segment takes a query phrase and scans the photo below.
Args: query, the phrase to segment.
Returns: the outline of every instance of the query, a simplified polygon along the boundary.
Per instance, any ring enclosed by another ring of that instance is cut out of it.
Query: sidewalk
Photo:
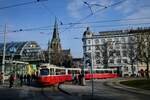
[[[149,90],[139,89],[141,88],[130,87],[126,85],[121,84],[119,83],[123,81],[134,80],[141,80],[144,78],[122,78],[118,80],[113,81],[115,80],[110,81],[112,82],[107,82],[104,84],[114,88],[124,90],[129,92],[133,92],[139,94],[150,95],[150,91]]]
[[[89,91],[91,91],[91,88],[88,86],[83,86],[71,84],[61,84],[59,87],[61,90],[63,92],[70,95],[74,95],[78,96],[85,95],[90,95]]]
[[[118,79],[110,79],[110,80],[103,83],[103,85],[108,86],[108,87],[117,89],[129,92],[140,94],[149,95],[150,97],[150,91],[142,89],[135,88],[133,87],[129,87],[125,85],[120,84],[121,80],[122,81],[132,80],[136,78],[120,78]],[[61,90],[65,93],[71,95],[81,96],[86,95],[91,95],[91,92],[88,91],[91,91],[91,87],[87,86],[83,86],[70,84],[63,84],[61,85],[60,86]]]
[[[90,90],[91,92],[91,87],[87,86],[83,86],[71,84],[67,84],[65,85],[66,84],[62,84],[58,87],[60,88],[63,93],[64,91],[64,93],[69,95],[76,100],[98,100],[101,98],[97,95],[93,95],[92,97]]]
[[[28,85],[24,83],[21,87],[20,85],[20,81],[19,80],[15,80],[15,81],[12,88],[17,89],[24,89],[29,88],[33,90],[38,90],[39,86],[38,87],[34,81],[31,83],[32,84],[28,86]],[[5,84],[0,84],[0,88],[9,88],[9,81],[7,80],[3,83]]]

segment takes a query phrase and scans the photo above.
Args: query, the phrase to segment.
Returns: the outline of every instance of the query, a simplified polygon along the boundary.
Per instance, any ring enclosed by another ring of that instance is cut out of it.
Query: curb
[[[68,92],[61,88],[61,85],[63,84],[59,84],[58,86],[58,90],[59,90],[64,93],[68,95],[72,95],[72,94]]]

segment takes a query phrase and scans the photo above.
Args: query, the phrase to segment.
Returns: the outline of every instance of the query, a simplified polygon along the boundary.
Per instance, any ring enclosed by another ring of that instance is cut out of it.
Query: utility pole
[[[3,79],[2,77],[2,82],[4,85],[5,75],[5,59],[6,47],[6,37],[7,29],[7,25],[5,23],[4,34],[4,40],[3,53],[2,66],[2,73],[3,73],[2,75]]]
[[[91,57],[91,64],[92,62],[91,67],[92,80],[92,100],[94,96],[94,83],[93,74],[94,62],[94,50],[92,49],[94,49],[93,45],[94,47],[93,41],[94,39],[92,37],[92,46],[91,50],[92,48]]]

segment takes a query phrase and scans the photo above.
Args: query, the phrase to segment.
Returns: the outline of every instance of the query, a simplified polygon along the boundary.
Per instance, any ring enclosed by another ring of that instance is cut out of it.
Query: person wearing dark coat
[[[14,74],[11,74],[9,78],[9,88],[13,87],[14,82],[15,78]]]
[[[81,85],[82,75],[80,74],[79,73],[78,78],[79,85]]]
[[[31,83],[31,77],[29,73],[27,76],[27,85],[30,85]]]
[[[23,84],[23,75],[21,74],[19,78],[20,80],[20,86],[24,85]]]

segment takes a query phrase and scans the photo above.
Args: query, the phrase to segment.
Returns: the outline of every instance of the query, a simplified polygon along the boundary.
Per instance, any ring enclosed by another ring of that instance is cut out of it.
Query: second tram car
[[[42,64],[39,69],[38,82],[43,85],[53,85],[61,83],[67,81],[71,81],[75,78],[73,77],[78,77],[79,74],[83,74],[86,80],[88,80],[92,78],[96,79],[109,78],[114,78],[118,77],[117,71],[118,70],[114,68],[112,69],[113,68],[105,69],[93,69],[93,74],[91,74],[91,70],[89,69],[84,69],[84,71],[83,71],[79,68],[66,68],[58,67],[53,65],[47,64]]]

